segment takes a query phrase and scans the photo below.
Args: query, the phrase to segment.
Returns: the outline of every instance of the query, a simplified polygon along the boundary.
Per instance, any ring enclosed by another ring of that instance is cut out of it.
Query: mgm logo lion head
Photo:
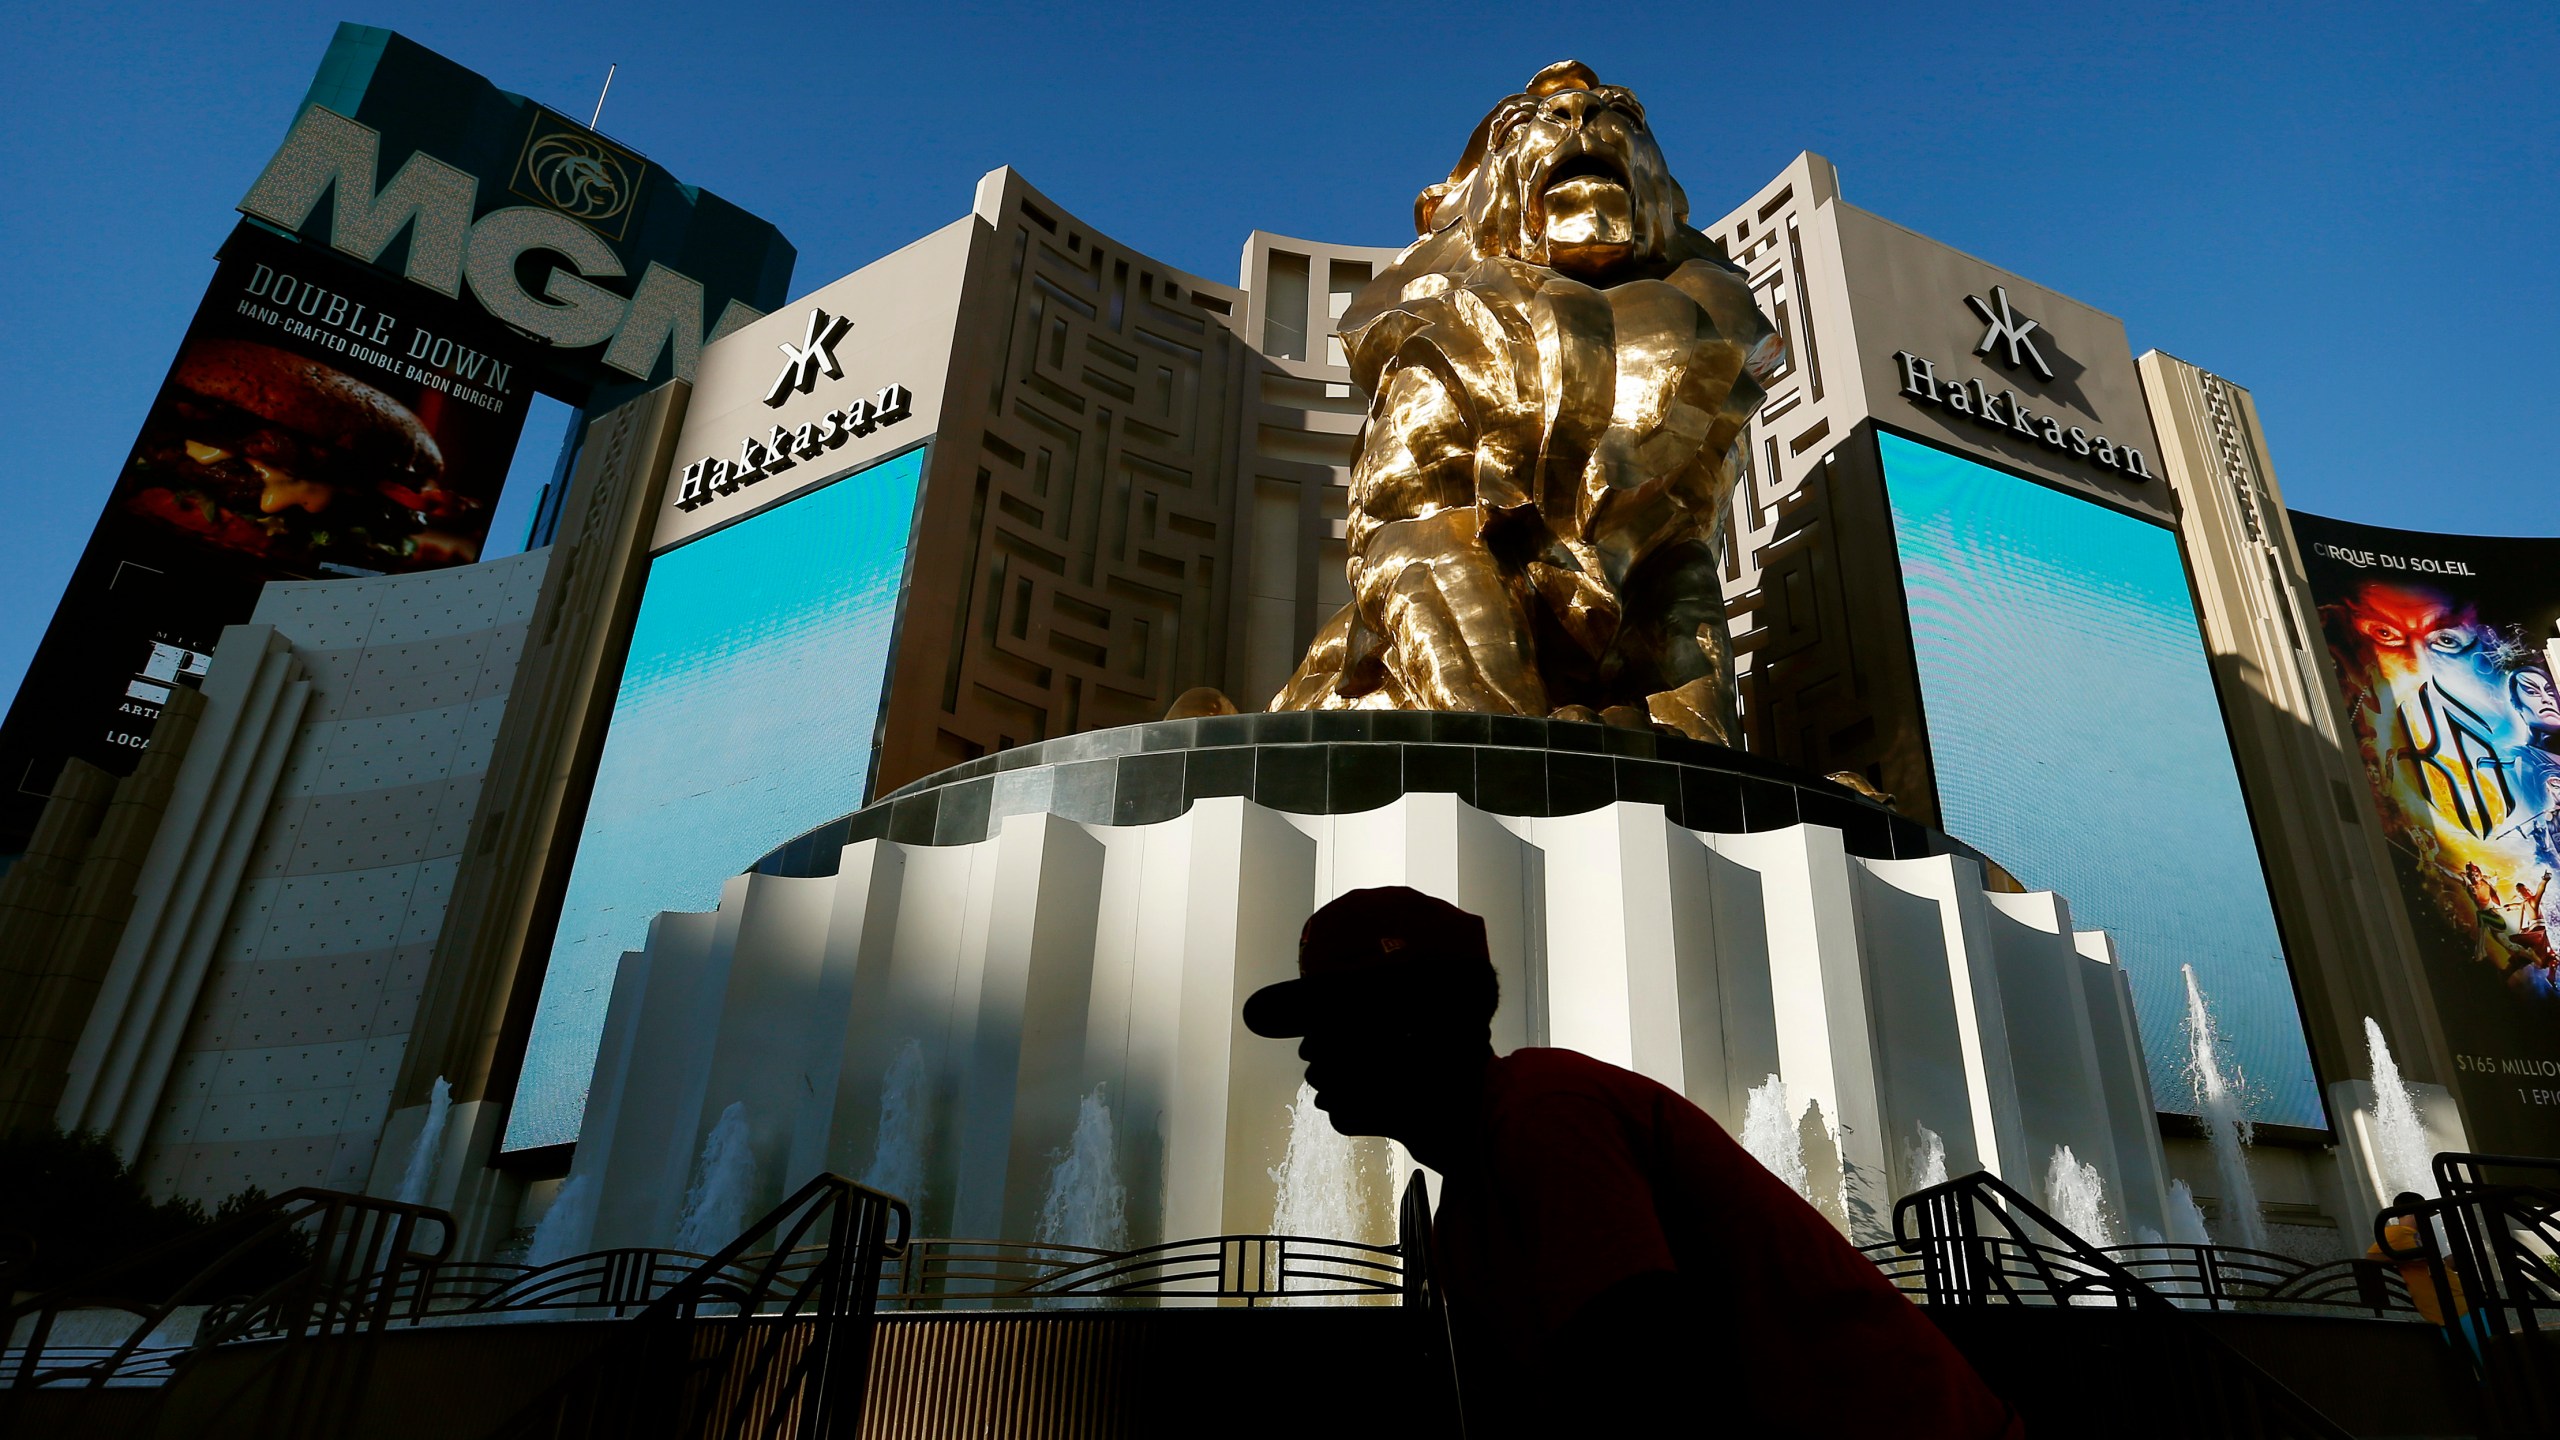
[[[1577,61],[1563,61],[1540,70],[1523,93],[1505,98],[1479,124],[1447,181],[1425,188],[1415,203],[1416,232],[1425,236],[1461,223],[1477,257],[1507,256],[1592,282],[1666,261],[1687,218],[1687,198],[1671,175],[1640,104],[1628,89],[1601,84],[1592,69]]]

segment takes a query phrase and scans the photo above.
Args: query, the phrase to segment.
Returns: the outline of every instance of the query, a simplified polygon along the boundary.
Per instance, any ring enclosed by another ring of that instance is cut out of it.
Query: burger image
[[[456,522],[480,502],[443,487],[443,452],[416,416],[396,399],[321,362],[259,343],[211,339],[191,346],[182,354],[120,485],[125,509],[295,572],[316,573],[321,566],[369,572],[409,570],[474,559],[478,546]]]

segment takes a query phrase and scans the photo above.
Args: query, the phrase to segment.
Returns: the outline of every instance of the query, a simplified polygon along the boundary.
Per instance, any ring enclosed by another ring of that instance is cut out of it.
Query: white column
[[[1884,1123],[1849,866],[1839,831],[1803,824],[1789,829],[1714,838],[1719,853],[1760,873],[1764,888],[1774,1011],[1781,1073],[1793,1099],[1818,1101],[1839,1146],[1851,1208],[1847,1218],[1853,1238],[1865,1242],[1889,1225],[1889,1207],[1874,1213],[1888,1198],[1875,1193],[1888,1174]]]
[[[312,690],[299,661],[272,626],[226,626],[205,681],[206,708],[174,783],[169,806],[135,880],[135,903],[71,1061],[57,1117],[64,1128],[102,1130],[125,1159],[136,1159],[161,1108],[172,1067]]]
[[[2099,1081],[2099,1060],[2066,901],[2051,892],[1991,893],[1986,895],[1996,916],[1992,930],[2009,1041],[2027,1137],[2029,1173],[2010,1182],[2051,1210],[2044,1183],[2055,1147],[2069,1144],[2080,1163],[2096,1165],[2113,1193],[2125,1170],[2116,1155],[2113,1129]]]
[[[670,1244],[693,1167],[703,1068],[707,1067],[711,1028],[703,1022],[722,987],[717,945],[718,914],[665,913],[653,918],[645,945],[646,968],[635,973],[643,986],[619,1105],[613,1117],[608,1166],[601,1175],[593,1243],[600,1248]]]
[[[2118,1183],[2124,1215],[2131,1224],[2167,1234],[2167,1167],[2128,978],[2117,958],[2112,939],[2100,931],[2078,931],[2073,936],[2096,1054],[2098,1082],[2106,1103],[2120,1174],[2108,1177]]]
[[[1868,940],[1871,990],[1878,998],[1879,1038],[1890,1060],[1885,1084],[1896,1133],[1896,1160],[1923,1123],[1945,1140],[1949,1176],[1986,1168],[2007,1178],[2023,1173],[2024,1150],[2017,1148],[2018,1105],[1996,975],[1992,973],[1978,867],[1968,860],[1946,856],[1901,860],[1861,860],[1861,933]],[[1899,1184],[1907,1188],[1916,1177],[1905,1174]],[[2004,1132],[2013,1153],[2002,1152]]]
[[[804,1061],[809,1088],[792,1104],[790,1141],[782,1182],[785,1193],[824,1171],[862,1180],[878,1122],[880,1064],[853,1046],[858,992],[876,976],[884,980],[897,920],[905,867],[905,848],[875,838],[842,847],[833,879],[818,983],[810,1004]],[[921,1197],[901,1196],[913,1204]]]
[[[1296,975],[1296,937],[1315,904],[1317,845],[1285,817],[1232,796],[1198,801],[1191,811],[1193,846],[1187,877],[1176,1074],[1167,1113],[1165,1233],[1175,1237],[1260,1231],[1269,1224],[1274,1196],[1268,1172],[1284,1153],[1286,1112],[1303,1073],[1293,1042],[1256,1037],[1241,1024],[1241,1004],[1254,989]]]
[[[1759,873],[1714,849],[1715,836],[1675,829],[1668,845],[1686,1094],[1733,1134],[1740,1135],[1750,1089],[1781,1069],[1771,970],[1771,932]]]
[[[756,1175],[746,1213],[758,1219],[784,1196],[794,1114],[822,1078],[809,1070],[809,1054],[824,1032],[818,1006],[836,886],[832,878],[749,874],[733,879],[724,893],[724,907],[738,913],[698,1123],[697,1151],[729,1103],[743,1103]]]
[[[972,1025],[959,1084],[952,1220],[953,1233],[970,1237],[1027,1236],[1038,1213],[1048,1154],[1064,1144],[1073,1130],[1075,1096],[1061,1093],[1073,1080],[1088,984],[1100,847],[1080,826],[1052,814],[1009,816],[995,841],[992,895]],[[1059,1013],[1059,1001],[1070,995],[1072,1013]]]
[[[1680,1032],[1679,970],[1674,944],[1670,887],[1669,830],[1660,807],[1620,802],[1585,814],[1536,820],[1532,834],[1545,858],[1547,1019],[1551,1043],[1636,1071],[1680,1092],[1687,1088]]]

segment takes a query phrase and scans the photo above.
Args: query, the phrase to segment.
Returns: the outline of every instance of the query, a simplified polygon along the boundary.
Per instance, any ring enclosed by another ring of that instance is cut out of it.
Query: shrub
[[[42,1293],[79,1282],[155,1246],[192,1237],[203,1239],[133,1270],[99,1280],[93,1298],[141,1301],[163,1300],[219,1258],[240,1237],[218,1238],[215,1228],[255,1209],[268,1197],[253,1186],[223,1199],[210,1216],[196,1200],[180,1197],[155,1201],[104,1136],[91,1132],[71,1132],[49,1125],[25,1127],[0,1139],[0,1204],[0,1291]],[[288,1273],[308,1256],[308,1242],[298,1234],[279,1235],[230,1266],[204,1299],[255,1292]]]

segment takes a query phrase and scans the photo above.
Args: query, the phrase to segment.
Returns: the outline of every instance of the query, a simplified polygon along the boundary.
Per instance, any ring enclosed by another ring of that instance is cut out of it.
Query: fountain
[[[1271,1235],[1352,1241],[1370,1240],[1372,1207],[1367,1202],[1360,1144],[1336,1130],[1317,1103],[1311,1086],[1302,1081],[1290,1110],[1289,1131],[1282,1163],[1268,1172],[1276,1188]],[[1315,1305],[1353,1303],[1353,1296],[1299,1296],[1295,1303]],[[1331,1273],[1355,1273],[1346,1268],[1299,1261],[1299,1268]]]
[[[929,1118],[923,1052],[917,1039],[907,1039],[886,1068],[883,1076],[878,1127],[872,1159],[862,1178],[863,1185],[907,1201],[912,1208],[922,1205]]]
[[[1384,1243],[1393,1243],[1400,1238],[1401,1213],[1399,1208],[1411,1178],[1420,1167],[1401,1142],[1389,1140],[1387,1144],[1388,1214]]]
[[[1763,1083],[1747,1090],[1745,1115],[1740,1140],[1746,1151],[1799,1195],[1811,1200],[1802,1136],[1782,1078],[1772,1072]]]
[[[2170,1184],[2168,1198],[2169,1243],[2184,1245],[2209,1245],[2213,1243],[2201,1210],[2191,1188],[2184,1179],[2173,1179]]]
[[[1035,1234],[1038,1243],[1114,1251],[1127,1249],[1127,1191],[1118,1179],[1113,1124],[1103,1085],[1098,1085],[1080,1102],[1077,1119],[1069,1144],[1054,1165]]]
[[[2188,1073],[2200,1109],[2222,1186],[2226,1231],[2231,1240],[2246,1249],[2267,1250],[2268,1238],[2245,1151],[2254,1134],[2242,1104],[2245,1076],[2225,1077],[2219,1057],[2216,1029],[2191,965],[2182,965],[2188,1002],[2186,1024],[2189,1052]]]
[[[2387,1196],[2410,1191],[2431,1199],[2438,1195],[2430,1162],[2430,1147],[2412,1089],[2405,1083],[2378,1022],[2369,1016],[2364,1020],[2374,1098],[2371,1113],[2371,1141],[2378,1177]]]
[[[1271,1234],[1342,1240],[1365,1240],[1367,1230],[1360,1160],[1354,1140],[1341,1134],[1317,1105],[1312,1087],[1302,1081],[1290,1110],[1289,1132],[1282,1163],[1268,1172],[1277,1190]]]
[[[2112,1225],[2105,1212],[2103,1179],[2095,1164],[2080,1162],[2067,1144],[2056,1146],[2050,1159],[2045,1182],[2046,1203],[2057,1221],[2084,1241],[2101,1249],[2116,1244]]]
[[[1924,1124],[1918,1124],[1915,1141],[1905,1152],[1906,1173],[1911,1178],[1907,1194],[1946,1183],[1949,1178],[1944,1138]]]
[[[451,1106],[451,1086],[443,1076],[434,1080],[425,1119],[414,1143],[397,1192],[397,1199],[403,1203],[416,1205],[428,1202],[444,1136],[449,1122]]]
[[[539,1267],[583,1253],[589,1241],[595,1216],[597,1188],[588,1175],[573,1175],[565,1182],[538,1223],[525,1255],[526,1264]]]
[[[1871,1201],[1872,1177],[1859,1171],[1846,1160],[1831,1119],[1825,1115],[1819,1098],[1807,1099],[1797,1123],[1797,1149],[1803,1160],[1806,1196],[1814,1207],[1855,1243],[1864,1244],[1885,1237],[1875,1234],[1877,1215]]]
[[[673,1244],[677,1250],[712,1255],[738,1237],[748,1224],[756,1179],[756,1165],[750,1144],[745,1105],[734,1101],[724,1109],[706,1139],[699,1163],[699,1180],[688,1192]]]

